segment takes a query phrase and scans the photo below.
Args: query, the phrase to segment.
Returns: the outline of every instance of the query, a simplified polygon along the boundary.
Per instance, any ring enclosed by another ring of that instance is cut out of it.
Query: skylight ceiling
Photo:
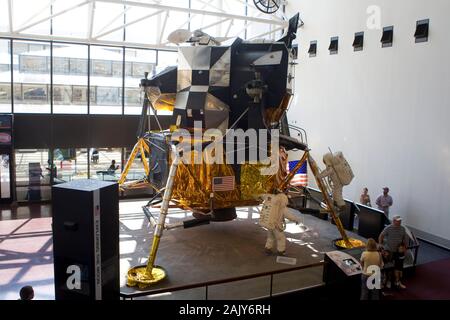
[[[252,1],[238,0],[172,0],[168,1],[146,0],[123,1],[119,0],[0,0],[0,36],[7,37],[62,41],[111,45],[120,45],[151,48],[175,48],[173,44],[167,43],[167,36],[173,31],[179,29],[187,29],[192,30],[200,29],[214,37],[238,37],[250,39],[275,39],[281,37],[283,29],[287,27],[287,18],[283,14],[281,8],[276,14],[265,14],[256,9]]]

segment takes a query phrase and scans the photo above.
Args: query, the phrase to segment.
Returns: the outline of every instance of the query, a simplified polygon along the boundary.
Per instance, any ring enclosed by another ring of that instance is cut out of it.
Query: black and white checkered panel
[[[177,91],[180,91],[192,85],[209,85],[209,79],[205,81],[205,77],[209,77],[209,73],[211,57],[211,47],[207,46],[190,46],[188,47],[180,47],[178,54],[178,68],[177,87]]]
[[[194,86],[209,86],[209,70],[192,70],[191,77],[191,84]]]
[[[213,47],[211,53],[211,65],[209,73],[209,86],[214,87],[229,87],[230,80],[231,60],[231,47]]]
[[[213,128],[218,128],[224,133],[228,127],[228,121],[229,107],[224,101],[228,100],[229,92],[231,49],[227,47],[195,46],[193,47],[183,47],[179,49],[177,88],[177,94],[175,107],[173,115],[175,122],[178,117],[181,117],[181,127],[188,128],[192,128],[195,121],[201,121],[204,129]]]

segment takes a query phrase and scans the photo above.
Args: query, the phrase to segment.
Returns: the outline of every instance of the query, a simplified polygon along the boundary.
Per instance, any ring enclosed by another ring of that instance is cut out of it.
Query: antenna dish
[[[169,35],[167,39],[170,43],[174,43],[174,44],[178,45],[182,43],[186,42],[191,38],[192,34],[192,32],[188,30],[184,29],[178,29],[169,34]]]

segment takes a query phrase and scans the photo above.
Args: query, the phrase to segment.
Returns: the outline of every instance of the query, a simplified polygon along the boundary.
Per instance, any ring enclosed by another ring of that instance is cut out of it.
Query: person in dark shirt
[[[112,160],[110,167],[108,169],[109,172],[114,173],[118,168],[119,170],[119,168],[118,164],[117,166],[115,160]]]

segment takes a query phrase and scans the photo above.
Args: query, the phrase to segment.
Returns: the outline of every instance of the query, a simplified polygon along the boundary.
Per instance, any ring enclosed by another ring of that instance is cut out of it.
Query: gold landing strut
[[[363,246],[364,244],[362,241],[348,237],[343,226],[341,221],[338,215],[336,214],[334,206],[327,191],[327,189],[323,179],[318,178],[320,172],[319,168],[309,152],[307,149],[300,160],[294,168],[288,175],[282,183],[279,188],[283,190],[287,187],[289,183],[292,179],[297,171],[298,171],[307,159],[317,184],[320,190],[323,195],[325,203],[330,214],[335,223],[338,230],[343,240],[339,240],[335,243],[340,247],[345,248],[351,248]]]

